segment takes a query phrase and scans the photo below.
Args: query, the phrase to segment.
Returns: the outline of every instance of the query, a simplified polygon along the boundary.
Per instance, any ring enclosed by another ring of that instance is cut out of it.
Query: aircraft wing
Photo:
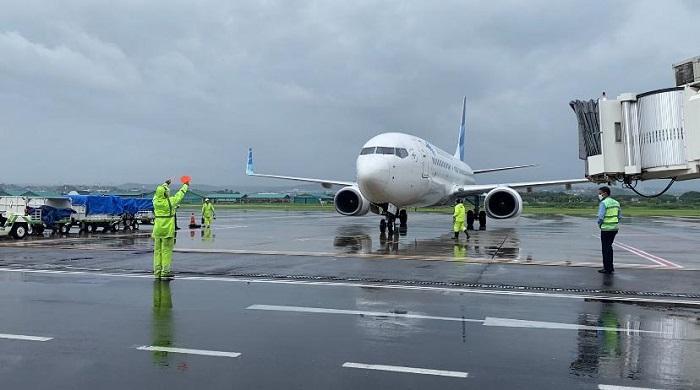
[[[512,166],[495,168],[481,169],[473,170],[474,175],[475,174],[479,174],[493,172],[508,170],[518,169],[532,167],[537,166],[534,164],[527,164],[529,165],[524,165]]]
[[[491,190],[498,187],[507,187],[515,189],[527,189],[537,187],[563,185],[568,186],[574,184],[590,183],[589,179],[569,179],[567,180],[535,181],[531,182],[521,182],[497,184],[471,185],[458,187],[452,195],[452,197],[462,197],[472,195],[477,195]]]
[[[355,182],[323,179],[288,176],[264,174],[259,174],[254,172],[253,157],[252,148],[249,148],[248,155],[246,170],[246,175],[254,177],[262,177],[279,179],[321,184],[325,188],[329,188],[333,185],[346,186],[352,186],[357,184]]]

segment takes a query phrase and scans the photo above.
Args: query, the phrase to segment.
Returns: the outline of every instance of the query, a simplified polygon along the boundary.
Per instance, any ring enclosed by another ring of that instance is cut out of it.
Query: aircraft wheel
[[[486,220],[487,220],[485,211],[480,211],[479,216],[479,225],[480,223],[479,229],[481,230],[485,230],[486,228]]]
[[[407,225],[407,220],[408,218],[407,213],[405,209],[403,209],[399,211],[399,217],[398,215],[400,226],[401,227],[406,227]]]
[[[385,219],[381,219],[383,220],[380,220],[380,228],[379,226],[380,232],[381,234],[385,234],[387,227],[387,222]]]
[[[468,210],[466,216],[467,226],[467,230],[473,230],[474,228],[475,215],[473,210]]]

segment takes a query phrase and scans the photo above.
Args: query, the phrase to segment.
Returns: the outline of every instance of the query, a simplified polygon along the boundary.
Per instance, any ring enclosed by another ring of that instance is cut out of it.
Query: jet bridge
[[[596,183],[622,182],[631,187],[639,180],[669,179],[673,182],[700,178],[700,56],[673,65],[677,86],[643,93],[624,93],[610,100],[604,95],[598,99],[585,101],[575,100],[569,103],[578,119],[579,157],[586,161],[586,177]]]

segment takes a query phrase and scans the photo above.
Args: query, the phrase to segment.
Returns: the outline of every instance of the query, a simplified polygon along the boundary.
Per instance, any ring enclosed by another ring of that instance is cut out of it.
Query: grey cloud
[[[480,168],[532,161],[542,166],[536,170],[499,174],[484,179],[499,180],[576,177],[583,172],[577,153],[574,117],[567,105],[570,98],[590,98],[605,90],[612,94],[669,86],[672,82],[671,62],[700,53],[694,31],[700,11],[693,2],[622,1],[593,4],[569,1],[440,2],[370,1],[346,2],[298,1],[232,2],[210,0],[199,2],[34,2],[7,4],[0,18],[0,128],[10,143],[25,143],[28,137],[59,150],[77,150],[58,168],[47,169],[47,161],[29,161],[5,177],[6,181],[101,182],[149,181],[186,171],[198,181],[234,185],[252,183],[243,174],[246,147],[255,146],[258,170],[351,180],[357,151],[368,138],[381,131],[400,130],[427,138],[450,152],[454,148],[462,96],[467,94],[469,126],[467,154],[470,165]],[[10,159],[23,159],[20,151],[8,150]]]

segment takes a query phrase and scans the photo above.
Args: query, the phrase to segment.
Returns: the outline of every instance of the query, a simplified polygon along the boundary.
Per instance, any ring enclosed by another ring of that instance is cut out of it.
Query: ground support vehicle
[[[124,198],[123,203],[124,212],[123,219],[123,227],[138,230],[140,223],[147,224],[152,223],[154,217],[152,199],[150,198]]]
[[[81,232],[86,232],[95,233],[100,229],[104,232],[113,232],[118,231],[122,227],[124,210],[122,199],[118,196],[104,195],[69,195],[72,202],[72,206],[76,213],[72,216],[70,226],[78,226]]]
[[[39,235],[43,234],[44,229],[50,229],[53,234],[67,234],[70,228],[71,218],[74,212],[71,206],[71,200],[67,197],[57,197],[53,198],[29,198],[27,209],[29,214],[41,221],[41,224],[35,225],[33,230],[35,234]]]
[[[42,235],[46,228],[62,233],[67,232],[67,228],[72,212],[70,199],[66,197],[37,197],[9,196],[0,198],[0,236],[8,235],[18,240],[32,234]]]
[[[0,228],[0,237],[9,236],[16,239],[23,239],[28,235],[32,234],[35,226],[41,226],[40,223],[35,223],[30,216],[11,213],[7,214],[3,213],[3,217],[0,218],[1,225]]]

